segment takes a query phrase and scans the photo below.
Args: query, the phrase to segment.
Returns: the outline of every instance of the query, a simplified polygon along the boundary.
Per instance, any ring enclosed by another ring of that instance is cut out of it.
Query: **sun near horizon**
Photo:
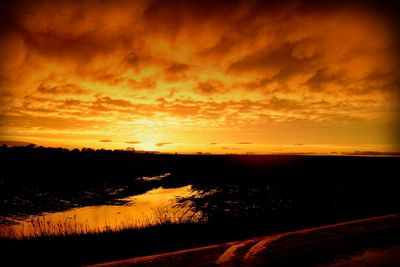
[[[334,153],[360,151],[399,152],[399,147],[399,89],[398,41],[397,29],[385,10],[357,2],[323,5],[308,1],[289,1],[275,2],[253,1],[126,1],[101,2],[90,1],[18,1],[12,4],[1,3],[0,51],[0,139],[49,146],[124,149],[132,147],[138,150],[185,153]]]

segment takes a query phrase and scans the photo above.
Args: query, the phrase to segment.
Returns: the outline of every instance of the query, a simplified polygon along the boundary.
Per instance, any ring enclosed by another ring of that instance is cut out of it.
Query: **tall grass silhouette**
[[[56,222],[48,220],[45,216],[38,216],[28,221],[28,223],[22,224],[15,227],[9,227],[5,229],[0,229],[0,237],[10,239],[28,239],[52,237],[72,236],[116,232],[131,230],[139,230],[148,227],[161,226],[174,224],[195,223],[201,220],[201,214],[186,210],[174,211],[162,208],[152,209],[150,214],[143,214],[139,217],[127,217],[122,220],[112,222],[108,222],[104,225],[100,226],[96,226],[90,225],[88,221],[80,222],[77,220],[76,216],[68,220],[59,220]]]

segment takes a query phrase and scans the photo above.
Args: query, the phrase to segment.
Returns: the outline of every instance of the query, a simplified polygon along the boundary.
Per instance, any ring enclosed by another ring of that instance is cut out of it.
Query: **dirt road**
[[[345,266],[400,266],[400,213],[383,216],[335,224],[251,239],[240,241],[214,245],[162,254],[92,265],[92,267],[153,266],[262,266],[328,266],[332,267]]]

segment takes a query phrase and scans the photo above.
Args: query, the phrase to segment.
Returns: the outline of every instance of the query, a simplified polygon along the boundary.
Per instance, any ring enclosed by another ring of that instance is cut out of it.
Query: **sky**
[[[355,151],[399,151],[399,47],[397,9],[387,1],[291,1],[114,1],[16,1],[0,4],[0,140],[11,142],[24,142],[47,146],[148,150],[187,153],[203,152],[216,153],[335,153]]]

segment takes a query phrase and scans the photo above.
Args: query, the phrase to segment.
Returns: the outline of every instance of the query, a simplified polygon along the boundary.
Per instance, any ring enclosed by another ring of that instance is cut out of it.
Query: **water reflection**
[[[191,210],[184,209],[176,204],[176,197],[188,197],[194,194],[191,185],[187,185],[179,188],[164,188],[160,187],[149,191],[143,194],[128,197],[123,199],[127,204],[122,206],[110,205],[91,206],[76,208],[61,212],[47,213],[37,216],[28,216],[25,220],[11,219],[17,224],[5,225],[0,225],[0,236],[12,237],[16,238],[37,236],[44,235],[51,235],[79,233],[98,232],[109,230],[120,230],[126,228],[138,228],[163,223],[175,223],[195,219]]]
[[[178,202],[181,206],[190,207],[194,210],[202,214],[202,218],[210,222],[219,222],[232,221],[232,219],[249,220],[259,221],[264,218],[270,220],[276,216],[276,210],[285,211],[292,209],[293,205],[293,198],[288,194],[288,190],[283,190],[275,186],[259,184],[231,184],[219,185],[193,184],[192,189],[197,192],[195,195],[179,197]]]

